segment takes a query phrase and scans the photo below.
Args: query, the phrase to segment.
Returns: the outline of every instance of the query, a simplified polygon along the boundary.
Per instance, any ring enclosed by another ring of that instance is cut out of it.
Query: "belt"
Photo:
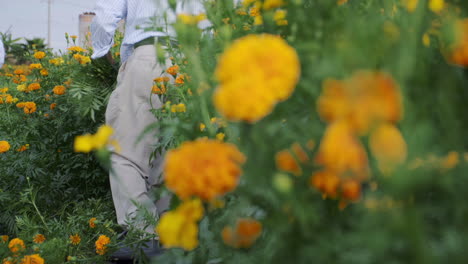
[[[152,37],[146,38],[134,44],[134,49],[135,49],[141,46],[148,45],[153,45],[155,44],[155,40],[156,38],[159,44],[166,46],[173,45],[177,45],[177,42],[173,40],[169,39],[171,38],[167,36],[163,36],[161,37]]]

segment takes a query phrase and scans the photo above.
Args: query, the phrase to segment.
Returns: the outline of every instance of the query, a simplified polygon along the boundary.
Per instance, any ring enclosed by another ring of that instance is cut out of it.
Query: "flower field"
[[[151,111],[159,120],[141,133],[158,131],[153,154],[164,153],[164,186],[153,191],[155,198],[168,193],[173,194],[170,210],[157,220],[140,211],[148,225],[153,225],[166,252],[151,260],[139,253],[134,258],[140,263],[466,263],[468,258],[464,252],[468,243],[468,210],[464,189],[468,181],[468,122],[466,103],[468,96],[468,2],[460,0],[244,0],[235,5],[230,0],[204,1],[206,14],[180,14],[174,26],[178,41],[166,47],[155,45],[159,60],[170,59],[171,65],[157,76],[147,93],[162,99],[163,107]],[[115,84],[117,69],[104,61],[90,59],[91,49],[76,46],[76,36],[67,36],[69,49],[61,55],[33,48],[26,53],[27,64],[6,64],[0,72],[0,259],[4,263],[106,263],[113,252],[123,246],[139,248],[152,237],[133,226],[125,239],[120,238],[108,182],[110,147],[118,150],[119,142],[111,141],[112,127],[103,126],[105,106]],[[121,36],[117,35],[112,52],[117,61]],[[211,26],[202,30],[197,25],[207,19]]]

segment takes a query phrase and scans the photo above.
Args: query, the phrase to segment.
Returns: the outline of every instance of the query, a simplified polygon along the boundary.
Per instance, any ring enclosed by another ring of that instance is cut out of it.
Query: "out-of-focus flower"
[[[74,245],[78,245],[81,241],[81,237],[77,234],[73,235],[70,235],[69,240],[70,238],[70,243]]]
[[[292,93],[299,78],[300,72],[299,60],[296,51],[291,47],[280,37],[266,34],[260,35],[249,35],[234,42],[221,56],[215,74],[220,84],[213,97],[215,106],[220,113],[224,115],[227,119],[236,121],[240,120],[253,123],[269,114],[277,103],[287,99]],[[249,96],[244,96],[248,90]],[[276,54],[272,58],[271,54]]]
[[[186,112],[186,108],[185,104],[181,103],[178,104],[176,105],[177,104],[171,105],[171,112],[176,113]]]
[[[119,149],[117,142],[109,140],[113,132],[113,128],[107,125],[103,125],[98,129],[97,133],[93,135],[89,134],[75,137],[74,148],[75,152],[82,152],[86,153],[91,151],[100,149],[107,145],[113,145],[117,149]],[[90,224],[91,227],[91,221]]]
[[[38,83],[32,83],[28,85],[27,90],[32,91],[39,90],[41,87],[42,86]]]
[[[1,237],[0,235],[0,240],[3,244],[4,243],[8,242],[9,238],[9,236],[7,235],[2,235]]]
[[[68,49],[70,53],[75,52],[85,52],[86,50],[78,46],[72,46],[68,48]]]
[[[152,89],[152,93],[160,95],[164,94],[167,92],[166,85],[164,83],[161,83],[153,85]]]
[[[162,216],[155,230],[160,237],[160,241],[164,246],[169,248],[176,247],[180,247],[186,250],[192,250],[198,246],[198,221],[202,219],[204,212],[202,203],[198,198],[193,200],[185,201],[176,209],[167,213]]]
[[[429,3],[429,7],[433,12],[438,13],[444,9],[445,5],[445,1],[443,0],[430,0]]]
[[[58,66],[64,63],[64,62],[63,58],[59,57],[58,58],[50,59],[49,62],[50,63],[54,65]]]
[[[12,253],[16,253],[25,250],[25,244],[23,240],[19,238],[13,238],[9,243],[8,247]]]
[[[178,74],[179,70],[179,66],[178,65],[174,65],[166,69],[166,72],[171,75],[174,76],[176,76]]]
[[[180,13],[182,14],[178,14],[177,19],[180,21],[184,24],[189,25],[195,25],[202,21],[206,19],[206,15],[202,13],[197,15],[193,15],[185,13]]]
[[[35,112],[37,108],[36,104],[33,102],[25,102],[23,110],[25,114],[31,114]]]
[[[107,245],[111,243],[110,238],[105,235],[100,235],[98,239],[95,243],[96,253],[100,255],[104,255],[107,251]]]
[[[33,241],[35,243],[39,244],[43,243],[46,239],[44,235],[42,234],[38,234],[34,236]]]
[[[89,225],[91,228],[95,228],[96,226],[95,221],[98,219],[94,217],[90,219],[89,220]]]
[[[35,52],[33,56],[37,59],[43,59],[46,55],[46,53],[41,51],[36,51],[38,52]]]
[[[66,90],[66,88],[62,85],[58,85],[53,88],[53,93],[57,95],[61,95],[65,94]]]
[[[251,247],[262,233],[262,227],[261,223],[254,219],[248,218],[242,218],[237,221],[235,228],[228,226],[224,227],[221,234],[223,240],[226,245],[236,248],[247,248]]]
[[[268,10],[278,8],[284,6],[286,4],[284,0],[265,0],[262,7],[264,10]]]
[[[385,123],[378,126],[371,134],[369,140],[369,144],[371,152],[378,162],[379,168],[384,172],[390,172],[396,166],[402,164],[406,160],[407,154],[407,148],[406,143],[399,130],[393,125],[388,123]]]
[[[457,20],[454,24],[455,40],[453,44],[446,48],[446,56],[448,60],[452,63],[462,66],[468,66],[468,18],[464,18],[466,19]]]
[[[5,141],[0,141],[0,153],[4,153],[8,151],[10,149],[10,145],[9,142]]]
[[[288,22],[286,18],[287,12],[286,10],[277,10],[276,12],[275,10],[274,16],[273,18],[277,25],[279,26],[283,26],[288,25]]]
[[[43,76],[48,76],[49,74],[49,73],[47,69],[41,69],[40,73],[42,77]]]
[[[45,262],[45,260],[38,254],[34,254],[30,255],[27,255],[23,257],[20,264],[44,264]]]
[[[166,155],[164,170],[164,174],[166,178],[166,186],[173,191],[182,199],[186,199],[192,196],[196,196],[208,201],[231,191],[237,186],[239,178],[242,172],[240,165],[245,162],[245,156],[237,149],[235,145],[221,142],[217,140],[199,139],[198,140],[185,142],[178,148],[169,151]],[[180,166],[182,161],[186,166]]]
[[[28,150],[30,145],[28,144],[24,144],[26,145],[22,145],[19,149],[18,147],[17,152],[23,152],[27,150]]]
[[[35,69],[42,69],[42,65],[39,63],[35,64],[30,64],[29,68],[32,70]]]
[[[278,152],[275,157],[276,163],[277,168],[283,171],[291,172],[297,176],[301,175],[302,173],[301,167],[299,165],[289,150],[283,150],[279,152]]]

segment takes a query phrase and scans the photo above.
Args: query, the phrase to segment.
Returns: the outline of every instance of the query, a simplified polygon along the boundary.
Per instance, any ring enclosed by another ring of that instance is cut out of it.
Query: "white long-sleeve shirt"
[[[0,68],[2,67],[4,63],[5,57],[6,56],[4,46],[2,41],[0,38]]]
[[[97,0],[95,11],[96,15],[91,24],[92,43],[94,52],[92,56],[93,59],[105,56],[113,45],[113,36],[120,20],[125,19],[125,32],[120,51],[121,61],[125,62],[132,53],[134,44],[149,37],[168,36],[175,36],[174,31],[170,26],[176,19],[175,15],[170,10],[169,5],[167,0]],[[187,13],[197,14],[203,12],[203,5],[197,0],[189,0],[181,1],[179,0],[176,8],[177,12],[190,11]],[[152,26],[159,29],[156,31],[145,31],[145,27]]]

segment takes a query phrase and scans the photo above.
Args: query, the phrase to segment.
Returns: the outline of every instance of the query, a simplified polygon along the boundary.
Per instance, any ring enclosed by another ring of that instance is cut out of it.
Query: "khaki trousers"
[[[161,107],[161,101],[157,95],[150,95],[154,77],[160,77],[166,66],[157,63],[154,45],[145,45],[137,48],[127,61],[120,67],[118,76],[116,89],[111,94],[105,115],[106,123],[114,129],[113,139],[117,140],[121,148],[119,152],[114,151],[111,156],[111,162],[110,183],[118,224],[127,228],[131,220],[137,228],[146,230],[147,232],[154,233],[154,226],[144,226],[141,217],[144,213],[139,209],[143,208],[156,218],[159,213],[167,209],[169,205],[169,197],[160,200],[155,203],[151,197],[149,192],[152,187],[160,185],[162,181],[162,156],[158,155],[150,162],[151,154],[154,149],[153,145],[157,142],[157,133],[150,133],[140,136],[147,126],[157,121],[149,109]]]

